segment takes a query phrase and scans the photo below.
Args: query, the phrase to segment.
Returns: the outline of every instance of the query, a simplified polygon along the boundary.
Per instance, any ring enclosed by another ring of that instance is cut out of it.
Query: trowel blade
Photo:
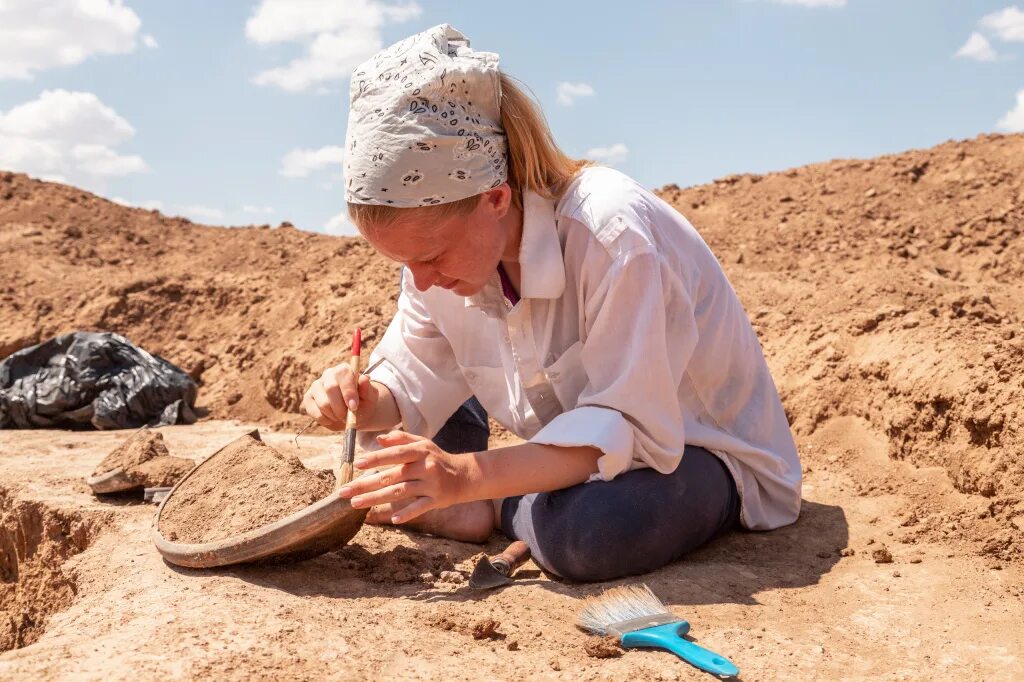
[[[491,562],[487,556],[483,556],[478,561],[469,579],[469,584],[471,588],[478,589],[490,589],[506,585],[511,582],[511,578],[498,570]]]

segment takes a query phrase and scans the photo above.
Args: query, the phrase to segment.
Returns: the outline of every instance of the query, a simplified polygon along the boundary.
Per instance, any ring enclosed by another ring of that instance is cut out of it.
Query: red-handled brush
[[[336,489],[350,482],[353,476],[353,462],[355,450],[357,410],[349,408],[346,421],[344,452],[336,475]],[[349,362],[353,374],[358,381],[361,349],[361,330],[357,327],[353,333],[352,352]]]

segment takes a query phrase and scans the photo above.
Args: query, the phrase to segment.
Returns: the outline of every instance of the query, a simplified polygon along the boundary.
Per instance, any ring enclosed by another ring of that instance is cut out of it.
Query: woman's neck
[[[523,211],[513,203],[505,214],[500,220],[506,235],[506,240],[505,247],[501,256],[501,262],[507,264],[512,263],[517,264],[519,260],[523,227]]]

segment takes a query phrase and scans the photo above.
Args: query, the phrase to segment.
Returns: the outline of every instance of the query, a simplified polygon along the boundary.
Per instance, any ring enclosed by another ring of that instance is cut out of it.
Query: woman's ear
[[[512,201],[512,191],[510,185],[506,182],[485,192],[483,196],[483,200],[488,209],[494,212],[496,218],[503,218],[510,208]]]

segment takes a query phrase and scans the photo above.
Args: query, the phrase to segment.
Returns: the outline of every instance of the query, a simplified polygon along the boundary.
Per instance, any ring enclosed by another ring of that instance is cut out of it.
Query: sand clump
[[[504,633],[500,632],[501,624],[498,620],[488,617],[478,619],[471,621],[455,615],[446,614],[428,620],[428,625],[444,631],[455,632],[470,636],[475,640],[504,640],[508,636]],[[508,650],[514,651],[519,649],[519,643],[513,640],[509,645]]]
[[[102,460],[93,473],[93,477],[99,476],[119,468],[123,470],[126,477],[138,486],[145,487],[159,487],[172,486],[186,474],[194,468],[195,464],[192,460],[170,455],[161,433],[144,427],[138,431],[116,448]]]
[[[491,618],[484,618],[474,623],[470,628],[470,632],[475,640],[490,639],[498,639],[505,636],[498,631],[500,627],[500,622]]]
[[[281,453],[258,439],[258,433],[253,432],[237,439],[218,451],[198,469],[178,486],[162,509],[159,526],[161,535],[171,541],[183,543],[199,543],[215,541],[260,528],[301,510],[324,498],[334,489],[334,478],[332,472],[308,470],[295,455]]]
[[[622,656],[623,652],[618,638],[610,635],[601,637],[590,637],[584,642],[583,647],[585,652],[588,657],[602,659]]]

